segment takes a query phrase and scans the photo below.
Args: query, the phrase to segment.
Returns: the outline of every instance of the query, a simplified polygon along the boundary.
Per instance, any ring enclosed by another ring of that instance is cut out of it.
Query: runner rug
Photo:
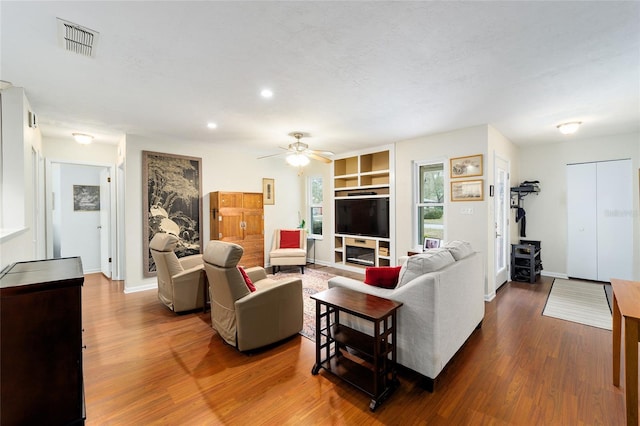
[[[543,311],[543,315],[569,321],[609,330],[612,330],[612,316],[607,299],[604,285],[587,281],[560,279],[556,278],[553,283],[545,307]]]
[[[289,277],[302,278],[304,310],[303,328],[300,332],[301,335],[315,342],[315,301],[310,296],[324,290],[328,289],[328,280],[336,275],[314,269],[306,268],[304,274],[294,270],[279,272],[274,275],[268,275],[272,278],[278,280]]]

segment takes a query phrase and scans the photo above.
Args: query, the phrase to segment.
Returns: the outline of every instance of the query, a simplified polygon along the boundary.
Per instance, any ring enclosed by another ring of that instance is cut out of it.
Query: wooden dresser
[[[210,239],[235,243],[243,247],[244,253],[239,263],[242,267],[264,266],[264,220],[263,193],[229,192],[210,192]]]
[[[14,263],[6,268],[0,275],[0,425],[51,425],[84,424],[85,414],[83,386],[81,290],[84,280],[80,257]]]

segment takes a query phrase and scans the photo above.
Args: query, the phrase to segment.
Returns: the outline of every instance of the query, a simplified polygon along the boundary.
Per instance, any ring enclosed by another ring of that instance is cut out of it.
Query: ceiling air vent
[[[58,38],[61,45],[65,50],[81,55],[89,57],[95,57],[95,51],[99,33],[95,31],[79,25],[57,18],[58,24]]]

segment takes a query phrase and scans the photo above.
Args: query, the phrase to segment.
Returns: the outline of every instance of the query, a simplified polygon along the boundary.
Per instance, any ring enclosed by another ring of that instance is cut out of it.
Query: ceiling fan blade
[[[277,156],[281,156],[287,154],[286,152],[282,152],[280,153],[272,154],[259,157],[257,157],[257,159],[261,159],[273,157]]]
[[[333,161],[332,160],[322,156],[315,154],[311,152],[308,151],[304,154],[311,158],[329,164]]]
[[[318,155],[332,156],[336,154],[335,153],[331,151],[310,150],[309,150],[308,150],[305,152],[312,153]]]

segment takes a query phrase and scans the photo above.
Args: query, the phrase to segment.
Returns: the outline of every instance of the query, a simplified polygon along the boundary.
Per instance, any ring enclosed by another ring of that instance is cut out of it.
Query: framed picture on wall
[[[200,158],[154,152],[142,151],[142,193],[143,201],[142,205],[143,227],[143,270],[144,276],[155,276],[157,271],[149,249],[149,243],[155,234],[160,232],[175,234],[179,239],[175,252],[178,258],[201,253],[202,231],[202,203],[201,162]]]
[[[483,154],[478,154],[476,155],[453,158],[450,159],[450,178],[463,178],[475,176],[483,176]]]
[[[100,186],[86,185],[73,185],[73,195],[74,211],[100,211]]]
[[[275,183],[274,179],[270,178],[263,178],[263,205],[275,205]]]
[[[451,201],[483,201],[483,179],[478,180],[454,181],[450,182],[451,188]]]

